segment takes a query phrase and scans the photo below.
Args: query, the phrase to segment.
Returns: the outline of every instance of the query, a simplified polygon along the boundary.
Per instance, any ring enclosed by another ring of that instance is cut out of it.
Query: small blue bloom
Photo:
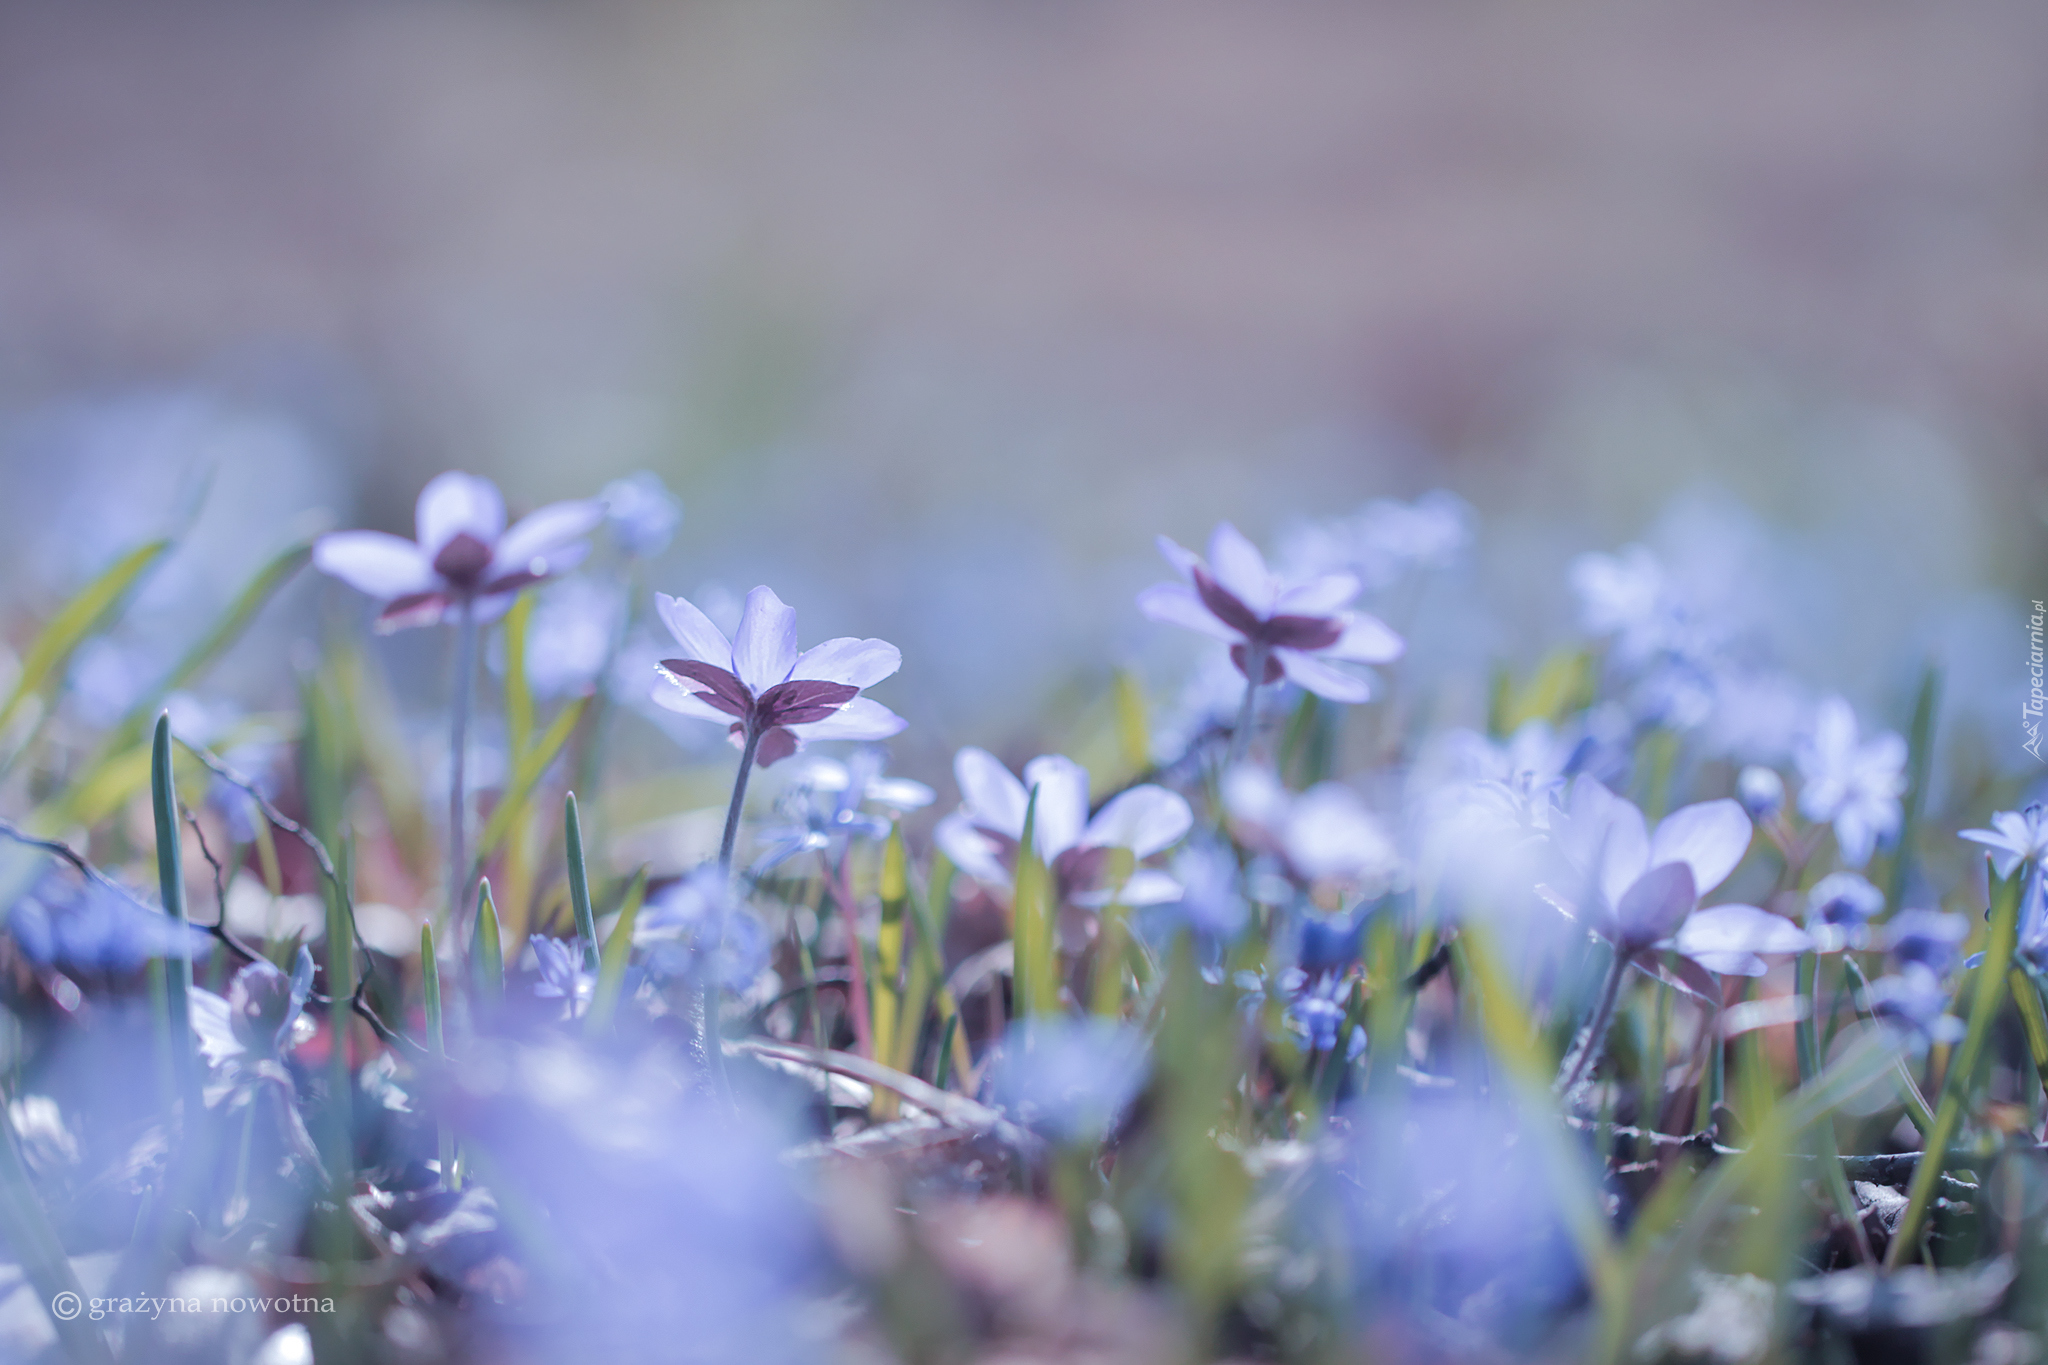
[[[82,883],[51,870],[12,908],[8,928],[26,955],[39,965],[118,976],[135,971],[152,958],[203,956],[212,940],[202,930],[177,922],[119,887],[96,881]]]
[[[532,989],[537,997],[563,1000],[564,1017],[574,1017],[581,1013],[594,995],[597,975],[587,968],[585,950],[580,940],[572,941],[537,935],[529,940],[534,952],[539,978]]]
[[[1901,965],[1919,965],[1943,977],[1955,964],[1961,944],[1969,937],[1970,925],[1966,916],[1925,909],[1909,909],[1894,915],[1887,925],[1887,947],[1893,959]]]
[[[666,548],[683,516],[682,504],[666,487],[657,474],[643,471],[607,484],[599,495],[610,532],[625,553],[636,558],[650,558]]]
[[[1897,835],[1902,819],[1901,799],[1907,784],[1904,770],[1908,755],[1905,740],[1890,731],[1866,740],[1859,739],[1857,719],[1847,700],[1832,696],[1821,702],[1812,726],[1796,753],[1803,781],[1799,810],[1811,820],[1833,824],[1842,861],[1853,868],[1865,865],[1879,844]]]
[[[1085,1020],[1047,1019],[1021,1023],[1012,1027],[994,1074],[994,1091],[998,1102],[1028,1126],[1066,1141],[1091,1142],[1101,1138],[1136,1094],[1147,1073],[1149,1064],[1143,1035],[1130,1026],[1094,1018]]]
[[[1785,789],[1782,777],[1774,769],[1758,765],[1751,765],[1742,769],[1737,781],[1737,795],[1742,804],[1754,819],[1763,820],[1778,813],[1785,801]]]
[[[735,903],[725,878],[714,864],[707,864],[652,894],[635,919],[633,945],[647,950],[647,969],[661,975],[695,979],[708,976],[725,989],[739,991],[752,984],[768,963],[768,938],[756,918]]]
[[[1820,880],[1808,893],[1807,925],[1820,951],[1833,951],[1843,947],[1860,948],[1866,944],[1868,923],[1885,905],[1885,894],[1862,876],[1854,872],[1838,871]]]
[[[2029,804],[2020,811],[1998,812],[1992,816],[1992,829],[1977,828],[1960,831],[1960,837],[1989,847],[1995,869],[2000,877],[2009,877],[2022,861],[2031,860],[2038,865],[2048,853],[2048,812],[2040,802]]]
[[[1922,1051],[1929,1042],[1955,1042],[1966,1031],[1961,1021],[1946,1013],[1949,997],[1935,970],[1918,961],[1906,961],[1898,973],[1882,977],[1871,983],[1865,1000],[1873,1015],[1890,1027],[1909,1036]]]

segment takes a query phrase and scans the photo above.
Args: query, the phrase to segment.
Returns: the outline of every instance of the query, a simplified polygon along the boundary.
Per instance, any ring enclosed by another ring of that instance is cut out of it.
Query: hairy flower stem
[[[476,625],[473,600],[465,597],[460,607],[450,726],[450,755],[448,891],[448,923],[452,931],[459,926],[465,911],[467,873],[466,825],[466,737],[474,678],[476,646]]]
[[[1618,947],[1602,986],[1598,1002],[1587,1026],[1585,1038],[1567,1073],[1556,1086],[1556,1093],[1567,1101],[1594,1060],[1603,1050],[1604,1038],[1613,1016],[1621,985],[1629,968],[1632,955]]]
[[[1254,721],[1256,697],[1264,678],[1269,649],[1265,644],[1254,641],[1247,644],[1244,666],[1247,683],[1224,766],[1226,773],[1246,757]]]

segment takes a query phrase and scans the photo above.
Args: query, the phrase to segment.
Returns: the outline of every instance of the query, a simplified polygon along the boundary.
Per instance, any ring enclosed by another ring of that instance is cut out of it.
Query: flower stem
[[[475,668],[476,625],[473,601],[465,596],[460,608],[450,725],[450,754],[448,896],[448,924],[457,927],[465,910],[467,857],[466,842],[466,738]]]
[[[745,731],[741,758],[723,831],[719,859],[721,871],[729,876],[745,795],[761,736],[751,723]]]
[[[1567,1073],[1557,1085],[1557,1094],[1567,1101],[1594,1059],[1602,1050],[1605,1034],[1611,1021],[1621,985],[1630,964],[1630,954],[1618,947],[1602,986],[1600,997],[1587,1027],[1586,1037]]]
[[[1260,642],[1252,641],[1247,643],[1244,670],[1247,680],[1246,687],[1224,766],[1226,771],[1236,766],[1247,754],[1254,720],[1257,691],[1263,681],[1268,655],[1268,646]]]
[[[692,1007],[704,1053],[704,1064],[718,1099],[729,1112],[734,1106],[724,1064],[719,1026],[720,984],[717,977],[716,955],[722,947],[725,933],[725,896],[730,893],[733,854],[749,779],[762,735],[759,729],[750,723],[744,732],[742,753],[721,841],[719,865],[723,886],[714,906],[708,954],[709,969],[699,966],[699,979],[693,989]]]

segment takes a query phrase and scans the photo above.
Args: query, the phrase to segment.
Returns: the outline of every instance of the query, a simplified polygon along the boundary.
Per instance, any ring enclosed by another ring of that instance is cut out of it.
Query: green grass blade
[[[153,740],[151,781],[157,866],[164,912],[181,925],[187,921],[181,847],[168,713],[157,719]],[[163,960],[165,1013],[161,1021],[175,1079],[180,1087],[191,1077],[193,1044],[189,1019],[190,960],[183,950],[173,957]]]
[[[478,906],[471,953],[475,992],[479,1006],[485,1009],[495,1008],[503,999],[504,968],[500,924],[490,883],[487,877],[479,883]]]
[[[1013,883],[1013,979],[1018,1012],[1026,1016],[1056,1014],[1059,1009],[1059,979],[1053,935],[1050,876],[1035,848],[1036,807],[1039,791],[1034,785],[1029,797]]]
[[[901,988],[909,888],[908,857],[899,826],[893,826],[884,846],[879,888],[881,910],[876,943],[875,972],[870,982],[871,1034],[875,1059],[891,1064],[897,1063],[899,1027],[914,1031],[917,1022],[902,1017],[903,993]]]
[[[1908,1188],[1908,1203],[1886,1252],[1885,1268],[1895,1268],[1918,1243],[1920,1230],[1939,1185],[1944,1159],[1962,1124],[1970,1086],[2001,1007],[2014,954],[2022,892],[2032,864],[2020,864],[2009,878],[1992,877],[1990,938],[1978,974],[1966,1035],[1950,1061],[1932,1131],[1927,1136],[1925,1150]]]
[[[534,705],[525,667],[528,631],[536,600],[533,593],[521,593],[507,613],[503,625],[505,660],[504,702],[508,752],[516,765],[526,754],[532,735],[534,720]]]
[[[519,818],[525,813],[535,786],[571,736],[591,698],[587,696],[573,700],[564,707],[537,741],[518,758],[510,781],[486,824],[477,846],[476,860],[480,866],[497,851]]]
[[[630,961],[633,932],[639,910],[644,902],[649,870],[643,865],[628,883],[619,912],[600,954],[598,978],[586,1019],[586,1030],[594,1035],[609,1028],[622,994],[624,980]]]
[[[0,735],[4,733],[24,702],[59,675],[74,650],[115,615],[120,604],[146,573],[156,565],[173,543],[166,538],[149,542],[126,554],[65,604],[38,635],[24,659],[14,689],[0,708]]]
[[[567,794],[565,802],[565,841],[570,891],[577,929],[584,948],[587,968],[597,970],[599,962],[594,913],[592,907],[576,796],[573,792]]]

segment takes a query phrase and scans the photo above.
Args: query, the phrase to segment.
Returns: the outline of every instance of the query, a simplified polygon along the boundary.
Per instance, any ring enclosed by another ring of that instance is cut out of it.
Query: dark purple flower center
[[[492,547],[467,531],[454,536],[436,555],[433,564],[434,570],[452,585],[460,589],[474,589],[481,585],[482,576],[492,561]]]
[[[1342,620],[1335,617],[1283,614],[1262,618],[1234,594],[1223,588],[1206,569],[1198,565],[1192,571],[1198,594],[1208,610],[1226,625],[1244,635],[1247,640],[1273,648],[1289,648],[1310,651],[1324,649],[1337,643],[1345,631]],[[1279,677],[1277,668],[1269,668],[1267,683]],[[1240,671],[1244,671],[1244,660],[1235,653]]]
[[[761,736],[755,753],[758,766],[765,767],[795,752],[796,737],[783,727],[822,720],[858,696],[859,689],[853,685],[816,680],[791,680],[769,687],[757,697],[732,672],[698,660],[670,659],[661,661],[661,668],[675,677],[699,684],[692,692],[712,707],[736,718],[733,732],[744,735],[749,728]]]

